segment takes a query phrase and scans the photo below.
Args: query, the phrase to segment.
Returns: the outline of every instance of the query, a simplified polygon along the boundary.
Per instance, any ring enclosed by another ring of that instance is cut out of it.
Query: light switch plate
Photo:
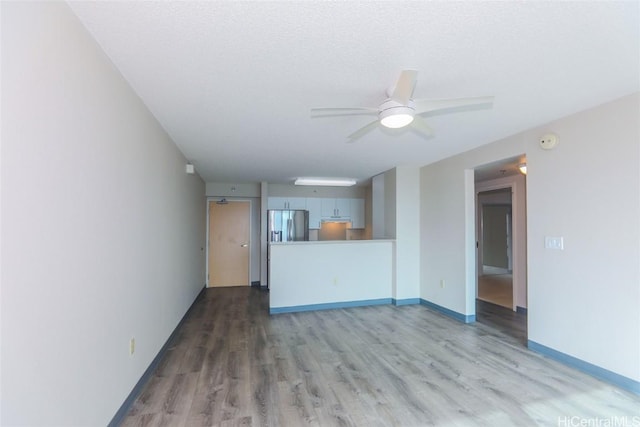
[[[563,238],[564,237],[555,237],[545,236],[545,248],[549,249],[553,249],[562,250],[564,249]]]

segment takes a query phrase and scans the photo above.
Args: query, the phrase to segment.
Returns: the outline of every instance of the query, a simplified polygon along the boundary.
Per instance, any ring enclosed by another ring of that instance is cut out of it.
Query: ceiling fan
[[[412,99],[417,77],[417,70],[403,70],[395,85],[386,92],[388,98],[377,107],[315,108],[311,109],[312,117],[325,117],[349,115],[377,115],[378,119],[357,130],[348,137],[351,143],[381,125],[387,128],[396,129],[411,125],[411,129],[426,137],[433,136],[433,131],[420,115],[430,112],[445,110],[453,110],[459,107],[473,106],[487,104],[492,104],[493,96],[441,99]]]

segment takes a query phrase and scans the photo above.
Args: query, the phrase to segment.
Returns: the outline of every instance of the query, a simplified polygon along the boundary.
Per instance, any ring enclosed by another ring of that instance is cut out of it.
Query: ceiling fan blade
[[[414,116],[414,118],[410,126],[410,128],[421,136],[426,138],[430,138],[434,136],[434,132],[433,130],[422,117],[418,116]]]
[[[408,103],[412,96],[415,87],[417,76],[417,70],[403,70],[400,75],[400,76],[390,97],[391,99],[404,105],[408,104]]]
[[[379,122],[380,121],[376,120],[372,122],[359,129],[350,135],[348,137],[350,143],[354,142],[374,129],[379,126]]]
[[[379,112],[377,108],[363,107],[347,107],[343,108],[311,108],[311,116],[314,117],[336,116],[349,115],[369,115],[378,114]]]
[[[429,99],[418,99],[413,101],[416,114],[420,114],[428,112],[465,106],[485,104],[492,104],[494,97],[492,96],[485,96],[481,97],[454,98],[448,99],[437,99],[433,100]]]

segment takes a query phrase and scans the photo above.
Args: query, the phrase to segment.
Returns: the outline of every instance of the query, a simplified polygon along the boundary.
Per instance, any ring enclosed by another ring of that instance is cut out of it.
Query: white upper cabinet
[[[322,220],[347,220],[351,221],[351,228],[365,228],[364,209],[364,199],[336,198],[318,198],[286,197],[268,197],[268,209],[300,209],[309,211],[309,229],[319,229]]]
[[[322,201],[321,202],[321,216],[324,218],[328,218],[334,216],[335,216],[335,199],[331,199],[323,198],[318,200]]]
[[[306,205],[307,209],[309,212],[309,229],[320,229],[320,224],[322,217],[321,198],[307,198]]]
[[[351,214],[351,199],[339,198],[321,198],[322,214],[322,218],[350,218]]]
[[[308,208],[306,206],[307,198],[301,197],[290,197],[292,198],[288,198],[288,208],[286,209],[299,209],[304,210]]]
[[[351,215],[351,207],[350,200],[352,199],[336,199],[336,210],[337,216],[349,218]]]
[[[350,208],[351,222],[352,224],[351,228],[357,229],[361,229],[365,228],[365,203],[364,199],[350,199]]]
[[[350,199],[323,198],[321,199],[322,215],[323,218],[350,218]]]
[[[307,209],[306,204],[307,199],[303,197],[268,197],[268,209],[294,209],[298,210],[300,209],[304,210]]]

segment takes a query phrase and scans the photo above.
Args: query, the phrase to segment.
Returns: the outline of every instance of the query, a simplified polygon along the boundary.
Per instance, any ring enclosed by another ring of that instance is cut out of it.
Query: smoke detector
[[[554,148],[559,142],[557,135],[550,133],[542,136],[539,140],[540,147],[545,150],[550,150]]]

